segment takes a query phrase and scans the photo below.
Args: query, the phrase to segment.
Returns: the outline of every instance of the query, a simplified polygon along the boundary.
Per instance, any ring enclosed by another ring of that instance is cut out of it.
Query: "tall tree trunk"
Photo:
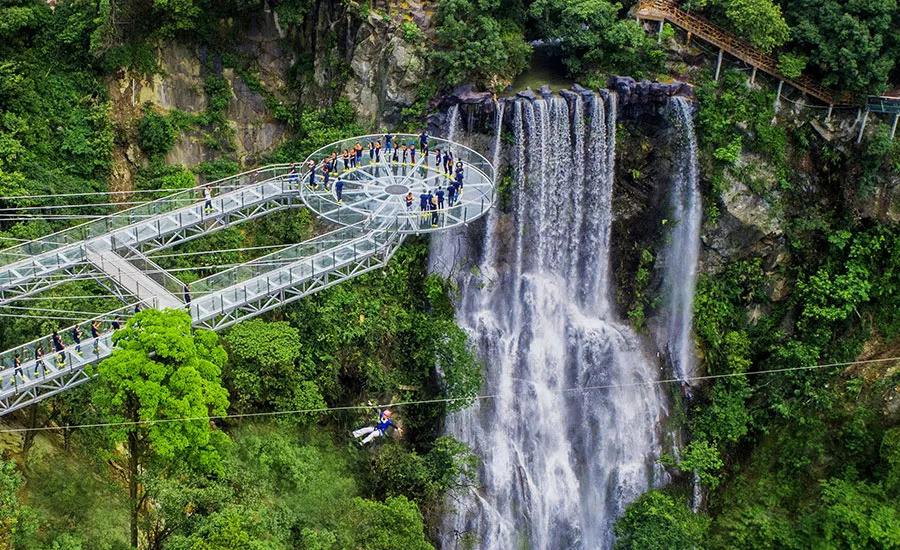
[[[27,457],[33,444],[36,432],[35,428],[37,427],[37,414],[38,404],[34,404],[30,406],[29,425],[29,430],[25,432],[22,449],[23,461],[27,463]]]
[[[140,502],[138,494],[138,435],[133,431],[128,434],[129,459],[128,480],[129,487],[130,509],[130,539],[132,548],[138,548],[138,517]]]

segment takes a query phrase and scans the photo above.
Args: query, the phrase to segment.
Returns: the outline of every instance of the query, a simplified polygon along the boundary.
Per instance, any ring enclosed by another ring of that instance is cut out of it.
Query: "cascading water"
[[[482,457],[481,486],[453,505],[455,509],[446,519],[442,542],[445,549],[463,547],[470,541],[478,548],[592,549],[607,547],[612,543],[611,525],[627,503],[664,478],[656,462],[660,452],[658,425],[664,412],[664,400],[655,383],[656,371],[645,355],[636,334],[615,319],[610,306],[609,245],[616,114],[614,94],[608,103],[597,96],[516,101],[512,106],[515,143],[512,160],[516,182],[513,192],[515,245],[486,249],[479,271],[497,274],[489,284],[470,278],[462,282],[458,322],[468,330],[486,366],[483,393],[496,395],[448,418],[449,431]]]
[[[659,338],[672,364],[676,377],[682,380],[690,378],[694,372],[694,356],[692,335],[693,303],[696,284],[699,249],[699,235],[702,212],[698,179],[697,146],[691,113],[691,105],[684,97],[672,97],[669,106],[676,139],[671,204],[673,226],[668,245],[663,254],[663,289],[666,307],[663,312],[663,321]]]
[[[448,128],[446,134],[446,139],[449,141],[454,141],[456,132],[458,126],[459,118],[459,104],[454,104],[448,111]]]

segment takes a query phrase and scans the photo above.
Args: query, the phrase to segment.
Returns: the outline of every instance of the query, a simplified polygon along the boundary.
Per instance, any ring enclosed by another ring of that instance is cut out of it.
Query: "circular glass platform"
[[[298,166],[302,199],[313,212],[333,222],[344,225],[354,225],[361,222],[403,233],[422,233],[441,230],[469,223],[485,214],[495,203],[494,169],[484,157],[468,147],[429,135],[427,156],[421,150],[419,136],[410,134],[394,134],[390,148],[386,145],[383,135],[369,135],[350,138],[333,143],[314,152],[302,167]],[[359,162],[353,161],[343,152],[360,150]],[[452,153],[452,162],[445,163],[445,152]],[[430,204],[429,193],[438,201],[436,207]],[[381,146],[370,151],[370,144]]]

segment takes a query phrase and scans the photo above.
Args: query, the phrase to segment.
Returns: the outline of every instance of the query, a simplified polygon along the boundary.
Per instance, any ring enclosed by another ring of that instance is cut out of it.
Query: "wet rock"
[[[612,76],[608,81],[608,87],[616,91],[619,96],[619,103],[624,106],[635,104],[644,105],[665,104],[671,96],[693,97],[693,90],[690,85],[682,82],[665,83],[653,82],[646,80],[637,81],[631,77],[623,76]]]
[[[447,98],[450,102],[474,105],[485,104],[491,104],[494,96],[489,92],[480,92],[476,91],[475,86],[471,84],[465,84],[455,88]]]
[[[576,93],[580,94],[583,96],[593,96],[593,91],[584,87],[576,83],[572,85],[572,90]]]
[[[552,95],[553,93],[549,86],[545,84],[540,87],[539,92],[541,96],[545,99],[549,99]]]
[[[721,195],[721,211],[717,225],[702,235],[704,253],[701,259],[702,271],[713,272],[723,267],[725,263],[736,258],[757,255],[765,258],[765,265],[773,269],[787,261],[782,227],[783,221],[778,208],[750,188],[728,170],[725,176],[728,187]],[[775,173],[771,166],[762,158],[755,155],[746,155],[740,161],[743,166],[752,166],[754,171],[752,175],[761,185],[771,189],[774,185]]]
[[[575,101],[580,96],[576,92],[569,90],[559,90],[559,94],[569,102],[571,103]]]
[[[530,88],[516,93],[516,97],[521,98],[528,99],[533,101],[537,99],[537,95]]]

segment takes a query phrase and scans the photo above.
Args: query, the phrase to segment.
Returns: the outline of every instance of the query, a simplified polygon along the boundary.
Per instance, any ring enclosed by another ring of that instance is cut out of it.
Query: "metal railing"
[[[0,267],[20,261],[24,257],[34,256],[109,233],[114,230],[145,220],[149,216],[154,216],[175,210],[202,200],[204,187],[208,186],[219,191],[236,188],[259,182],[276,176],[286,174],[289,170],[289,164],[276,164],[248,171],[184,190],[176,190],[155,200],[114,213],[99,219],[77,225],[19,245],[0,250]]]
[[[701,17],[680,9],[674,0],[641,0],[636,11],[637,17],[645,19],[665,19],[751,65],[830,105],[855,105],[858,101],[850,93],[839,93],[826,88],[808,76],[801,76],[794,78],[786,77],[778,68],[778,61],[773,57],[764,53],[747,41],[732,34]]]
[[[383,140],[384,135],[372,134],[339,141],[321,148],[308,157],[307,163],[312,160],[317,170],[336,152],[339,168],[343,167],[341,152],[353,148],[358,142],[364,149],[361,164],[353,168],[343,169],[340,178],[360,172],[374,178],[388,179],[396,177],[400,185],[419,176],[434,182],[432,189],[449,183],[450,179],[440,175],[442,171],[434,156],[436,151],[453,151],[453,162],[462,161],[465,173],[465,185],[457,204],[435,210],[421,211],[418,206],[419,198],[415,197],[412,209],[384,209],[377,202],[368,197],[356,202],[339,203],[335,194],[327,191],[313,191],[304,183],[300,191],[304,201],[314,212],[336,223],[346,224],[348,215],[354,212],[363,217],[374,218],[376,210],[384,216],[400,220],[398,231],[416,233],[467,223],[481,216],[494,205],[496,198],[494,167],[483,155],[467,147],[441,138],[429,137],[429,154],[425,157],[418,150],[415,164],[408,156],[408,162],[393,162],[393,154],[388,152],[382,146],[380,162],[368,153],[367,144]],[[394,138],[395,147],[400,144],[419,144],[418,136],[411,134],[396,134]],[[400,166],[400,175],[387,175],[387,169]]]
[[[112,346],[111,339],[113,331],[112,325],[114,321],[123,325],[134,312],[135,305],[139,304],[143,307],[151,307],[147,302],[137,302],[72,325],[58,331],[64,346],[62,351],[57,351],[54,346],[52,334],[41,337],[6,351],[0,353],[0,395],[6,392],[17,391],[26,386],[54,377],[61,371],[76,369],[107,356],[111,352]],[[96,339],[91,334],[91,326],[96,319],[102,326],[99,335]],[[72,332],[77,326],[84,336],[78,344],[72,338]],[[19,366],[15,366],[17,355]]]
[[[126,261],[176,297],[181,297],[185,286],[185,284],[132,246],[128,244],[117,243],[114,238],[113,247],[113,252],[117,253]]]

